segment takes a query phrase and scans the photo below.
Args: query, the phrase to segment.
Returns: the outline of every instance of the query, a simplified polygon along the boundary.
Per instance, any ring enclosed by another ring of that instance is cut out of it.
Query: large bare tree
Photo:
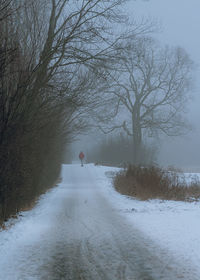
[[[132,137],[134,151],[133,160],[136,164],[140,163],[141,157],[141,152],[144,134],[145,132],[149,136],[153,136],[158,132],[162,132],[168,135],[172,136],[180,135],[186,126],[184,119],[184,109],[188,99],[192,79],[191,77],[192,63],[186,52],[181,48],[160,47],[152,38],[143,37],[138,39],[133,45],[130,41],[126,46],[121,53],[121,58],[116,68],[119,68],[111,75],[114,81],[111,88],[105,91],[111,96],[113,96],[116,103],[114,114],[117,118],[117,124],[107,130],[103,129],[105,133],[122,127],[126,134]]]
[[[45,110],[45,106],[49,108],[55,106],[56,101],[61,104],[62,110],[70,113],[66,116],[72,116],[71,120],[78,120],[77,116],[84,112],[83,107],[87,107],[92,101],[93,97],[92,92],[94,89],[94,77],[92,84],[88,79],[92,76],[88,73],[96,61],[105,61],[111,53],[116,42],[120,37],[116,39],[111,30],[113,24],[117,22],[123,22],[123,17],[121,17],[118,9],[125,0],[113,0],[109,1],[101,0],[82,0],[78,1],[68,0],[26,0],[8,1],[2,1],[9,5],[10,10],[12,9],[16,11],[13,16],[9,18],[9,23],[5,22],[5,41],[9,43],[12,48],[17,50],[19,55],[24,58],[20,66],[20,71],[18,71],[19,63],[16,62],[16,70],[14,83],[23,78],[23,83],[18,86],[13,84],[14,91],[4,91],[4,117],[7,121],[7,128],[12,120],[26,120],[27,123],[31,123],[33,118],[37,117],[40,110]],[[16,33],[15,37],[8,35]],[[76,115],[76,119],[73,115],[74,111]]]
[[[110,54],[117,40],[111,30],[115,22],[124,21],[119,15],[117,8],[124,0],[82,0],[78,1],[70,0],[1,0],[0,5],[0,179],[0,218],[5,218],[30,201],[42,191],[54,183],[59,174],[64,149],[67,142],[78,131],[84,128],[83,116],[92,104],[95,87],[96,74],[91,69],[96,68],[96,61],[105,61]]]

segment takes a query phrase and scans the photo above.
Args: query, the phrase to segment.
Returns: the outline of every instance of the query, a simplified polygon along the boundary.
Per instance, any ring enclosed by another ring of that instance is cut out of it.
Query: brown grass
[[[180,173],[174,170],[171,171],[162,169],[157,167],[144,167],[130,166],[125,170],[120,172],[115,176],[114,181],[114,185],[117,191],[122,194],[135,197],[142,200],[155,199],[173,200],[182,201],[195,201],[200,199],[200,183],[197,179],[192,181],[189,186],[186,182],[183,172],[181,175],[181,181],[180,178]]]

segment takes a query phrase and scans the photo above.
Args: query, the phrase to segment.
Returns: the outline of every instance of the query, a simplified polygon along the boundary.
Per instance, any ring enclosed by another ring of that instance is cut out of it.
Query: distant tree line
[[[122,167],[127,167],[128,165],[133,163],[133,150],[132,139],[126,135],[121,133],[119,134],[115,134],[109,135],[103,138],[93,147],[87,151],[87,162],[92,163],[103,165],[115,166]],[[156,149],[155,145],[151,144],[147,145],[143,144],[142,151],[140,158],[141,164],[146,165],[150,165],[156,162],[157,149]]]

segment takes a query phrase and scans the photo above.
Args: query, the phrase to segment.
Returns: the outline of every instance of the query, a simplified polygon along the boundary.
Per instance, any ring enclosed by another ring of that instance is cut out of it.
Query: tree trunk
[[[136,166],[137,165],[141,164],[141,157],[142,139],[142,134],[140,124],[138,120],[133,118],[132,122],[133,138],[133,162]]]

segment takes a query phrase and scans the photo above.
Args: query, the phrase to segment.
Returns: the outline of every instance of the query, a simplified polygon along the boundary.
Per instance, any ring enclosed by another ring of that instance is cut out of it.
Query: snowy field
[[[72,240],[76,240],[84,236],[92,239],[91,246],[98,240],[99,244],[103,246],[101,238],[95,232],[95,229],[103,235],[102,228],[105,224],[109,216],[112,221],[112,213],[107,213],[108,209],[112,209],[113,217],[130,225],[143,235],[143,239],[148,240],[148,247],[152,247],[152,250],[158,250],[164,254],[163,259],[171,266],[170,260],[175,259],[180,264],[186,267],[191,277],[181,275],[176,278],[143,278],[117,278],[109,277],[104,279],[116,280],[115,279],[131,280],[150,279],[167,279],[171,280],[180,279],[200,279],[200,202],[191,203],[153,200],[143,202],[121,195],[114,190],[112,186],[112,175],[120,169],[108,167],[96,166],[90,164],[81,169],[78,165],[64,166],[62,170],[69,170],[62,174],[64,179],[60,185],[51,190],[41,197],[35,208],[27,212],[22,212],[12,227],[0,232],[0,280],[20,280],[24,279],[28,280],[47,279],[53,280],[66,279],[80,279],[78,278],[50,277],[44,276],[42,278],[40,273],[41,269],[48,268],[47,261],[50,263],[54,262],[55,254],[54,250],[57,250],[56,256],[62,260],[63,256],[59,253],[63,246],[65,238]],[[98,202],[103,207],[105,207],[104,216],[97,213],[99,210],[94,199],[98,194],[100,198]],[[72,196],[76,184],[77,190],[80,194],[78,197],[78,209],[73,209],[76,198]],[[81,181],[82,187],[78,186],[80,183],[77,170],[81,170],[82,177]],[[77,176],[76,181],[70,179],[72,170]],[[94,184],[98,190],[98,193],[94,192],[91,196],[91,189]],[[131,239],[131,230],[129,233],[124,232],[124,239],[128,233],[127,238]],[[74,260],[68,260],[65,256],[65,261],[72,265]],[[111,229],[116,228],[120,230],[120,225],[112,225]],[[90,175],[92,180],[89,185],[87,177]],[[74,238],[71,231],[72,227],[76,233]],[[106,238],[112,238],[112,234],[107,233]],[[92,229],[94,232],[94,236],[90,237]],[[94,213],[90,213],[88,209],[93,209]],[[82,222],[85,217],[87,217],[87,221]],[[115,234],[116,240],[120,237]],[[104,256],[106,265],[107,261],[106,256]],[[7,225],[13,222],[11,219]],[[101,277],[93,280],[100,279],[105,280]],[[84,224],[82,229],[80,223]],[[85,178],[83,175],[85,171]],[[87,229],[88,226],[92,228]]]
[[[200,202],[193,202],[193,203],[174,201],[164,201],[160,200],[140,201],[130,197],[124,196],[116,192],[113,188],[112,184],[108,182],[106,178],[101,184],[107,186],[106,190],[110,199],[115,207],[132,223],[148,237],[158,244],[158,246],[162,247],[178,260],[183,263],[192,265],[199,273],[199,280],[200,278]],[[185,173],[185,178],[188,184],[189,183],[200,178],[200,173]],[[110,171],[105,171],[109,178],[109,172],[111,175],[113,171],[117,172],[118,169],[110,168]],[[109,169],[104,167],[98,167],[102,168]]]

